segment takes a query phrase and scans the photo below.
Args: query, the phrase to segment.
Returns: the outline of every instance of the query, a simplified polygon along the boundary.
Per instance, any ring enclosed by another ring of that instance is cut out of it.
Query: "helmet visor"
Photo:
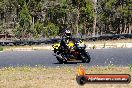
[[[68,33],[65,35],[70,36],[71,36],[71,33]]]

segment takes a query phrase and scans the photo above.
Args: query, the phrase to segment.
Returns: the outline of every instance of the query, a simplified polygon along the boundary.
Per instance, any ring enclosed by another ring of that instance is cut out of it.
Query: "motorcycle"
[[[67,44],[67,45],[69,49],[68,50],[64,48],[61,48],[60,43],[59,43],[52,45],[54,53],[54,57],[55,55],[56,57],[59,62],[59,63],[63,64],[61,63],[67,63],[67,61],[81,60],[83,63],[89,63],[91,60],[91,58],[89,54],[85,49],[86,49],[86,46],[83,41],[79,39],[80,40],[73,41],[75,42],[71,41]]]

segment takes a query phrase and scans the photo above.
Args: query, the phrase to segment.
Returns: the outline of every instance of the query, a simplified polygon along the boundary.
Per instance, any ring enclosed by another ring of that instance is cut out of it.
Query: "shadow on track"
[[[64,64],[73,64],[84,63],[80,61],[81,62],[74,62],[76,61],[72,62],[74,61],[70,62],[70,61]],[[56,63],[52,63],[55,64],[62,64],[58,62]]]

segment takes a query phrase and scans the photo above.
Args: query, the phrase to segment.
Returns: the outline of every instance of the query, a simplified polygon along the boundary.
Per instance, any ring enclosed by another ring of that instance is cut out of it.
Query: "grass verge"
[[[3,51],[3,47],[1,45],[0,47],[0,51]]]
[[[60,67],[45,67],[41,66],[37,67],[31,67],[25,66],[23,67],[5,67],[0,69],[0,88],[89,88],[87,87],[92,88],[132,88],[132,83],[128,84],[87,84],[83,86],[79,86],[76,81],[76,76],[78,67],[70,67],[66,66]],[[132,70],[128,67],[116,67],[112,66],[100,67],[95,66],[93,67],[85,67],[87,73],[90,74],[124,74],[128,74],[132,75]]]
[[[117,43],[132,43],[132,39],[122,39],[118,40],[106,40],[108,41],[104,40],[94,41],[86,42],[84,43],[95,44],[99,44],[110,43],[110,44],[114,43],[112,44]]]

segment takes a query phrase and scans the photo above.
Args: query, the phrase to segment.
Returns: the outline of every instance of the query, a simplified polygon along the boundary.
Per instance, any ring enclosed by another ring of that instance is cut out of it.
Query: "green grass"
[[[0,47],[0,51],[3,51],[3,47],[1,45]]]
[[[128,66],[131,71],[132,69],[132,64],[129,64]]]

